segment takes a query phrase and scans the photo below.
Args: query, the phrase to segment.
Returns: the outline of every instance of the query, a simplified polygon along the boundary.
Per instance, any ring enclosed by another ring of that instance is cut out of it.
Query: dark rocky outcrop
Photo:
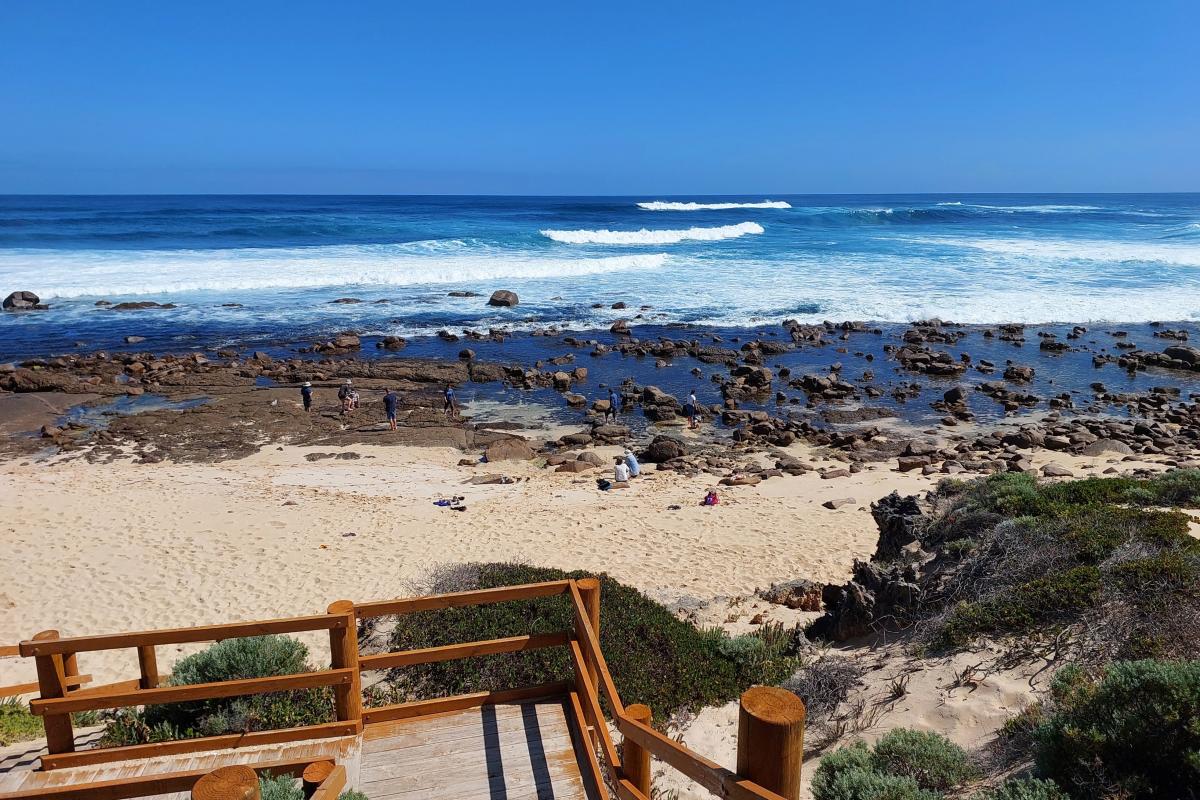
[[[502,307],[516,307],[519,303],[519,299],[516,293],[508,290],[496,290],[490,297],[487,303],[489,306]]]
[[[49,306],[40,302],[39,296],[32,292],[23,290],[10,293],[4,300],[2,306],[4,311],[18,311],[47,310]]]

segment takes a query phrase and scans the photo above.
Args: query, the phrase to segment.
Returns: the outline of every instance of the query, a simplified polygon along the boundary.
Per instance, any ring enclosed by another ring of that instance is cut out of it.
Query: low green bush
[[[15,743],[39,738],[45,735],[41,719],[30,713],[28,704],[17,697],[0,699],[0,747]]]
[[[1033,627],[1036,623],[1080,611],[1093,605],[1099,596],[1101,588],[1101,573],[1095,566],[1083,566],[1034,580],[1014,587],[997,597],[975,602],[963,602],[953,607],[940,628],[937,645],[964,645],[980,634],[993,635],[1025,631]]]
[[[1053,781],[1033,778],[1021,778],[1019,779],[1010,779],[997,788],[980,792],[973,796],[971,800],[1071,800]]]
[[[259,777],[260,800],[304,800],[304,793],[298,780],[289,776],[271,776],[269,773]],[[368,800],[365,794],[356,790],[346,790],[339,795],[338,800]]]
[[[1038,768],[1077,798],[1112,796],[1135,798],[1181,798],[1193,796],[1200,783],[1200,661],[1141,661],[1115,662],[1107,667],[1098,681],[1077,667],[1066,667],[1056,675],[1051,688],[1051,712],[1035,732]]]
[[[287,728],[333,721],[335,717],[332,692],[328,687],[192,702],[149,706],[140,712],[124,710],[114,715],[106,728],[104,739],[106,744],[129,744],[217,735],[227,733]],[[166,685],[176,686],[310,672],[307,648],[297,640],[283,636],[258,636],[220,642],[177,663]]]
[[[792,636],[775,626],[755,635],[731,638],[719,631],[702,631],[672,615],[665,607],[607,576],[512,564],[480,564],[456,572],[454,586],[431,586],[432,591],[486,588],[571,578],[598,577],[601,583],[600,644],[623,702],[646,704],[661,718],[681,709],[722,703],[737,697],[745,688],[755,683],[776,684],[792,673],[797,661],[790,653]],[[369,705],[489,690],[500,690],[570,679],[572,674],[566,648],[553,648],[399,668],[388,674],[389,688],[368,692]],[[421,612],[398,617],[390,639],[390,650],[397,651],[521,635],[573,630],[573,614],[568,596],[558,596],[480,606]]]
[[[896,729],[887,733],[871,749],[861,742],[825,755],[813,776],[812,789],[814,800],[941,800],[945,791],[956,789],[976,777],[977,772],[962,749],[940,735],[906,729]]]

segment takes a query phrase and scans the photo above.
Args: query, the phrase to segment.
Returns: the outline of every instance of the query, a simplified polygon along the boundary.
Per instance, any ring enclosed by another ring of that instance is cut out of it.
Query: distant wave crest
[[[1010,212],[1055,213],[1071,213],[1091,211],[1102,211],[1100,207],[1088,205],[1055,204],[1033,205],[1021,205],[1011,206],[964,203],[957,201],[951,202],[940,202],[935,205],[942,207],[958,207],[984,209],[993,211]]]
[[[661,245],[678,243],[684,241],[716,241],[740,237],[749,234],[763,234],[764,228],[755,222],[744,222],[739,224],[708,228],[696,227],[680,230],[655,230],[643,229],[636,231],[590,230],[542,230],[541,234],[555,241],[568,244],[641,245]]]
[[[653,211],[688,211],[711,210],[752,209],[787,209],[792,208],[790,203],[783,201],[774,201],[767,200],[758,202],[740,203],[733,202],[717,203],[650,201],[636,203],[640,208]]]

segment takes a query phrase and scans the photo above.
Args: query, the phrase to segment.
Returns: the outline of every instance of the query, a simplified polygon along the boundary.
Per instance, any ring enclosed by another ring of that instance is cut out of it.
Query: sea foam
[[[743,203],[730,202],[714,203],[651,201],[636,203],[639,207],[645,210],[660,211],[688,211],[711,210],[750,209],[787,209],[792,208],[790,203],[783,201],[766,201]]]
[[[414,254],[412,246],[375,245],[298,248],[248,248],[223,250],[63,251],[16,250],[0,251],[0,271],[15,285],[29,288],[44,298],[111,297],[205,291],[221,292],[266,289],[305,289],[339,286],[412,286],[490,281],[494,279],[537,280],[660,268],[669,260],[664,253],[584,258],[563,258],[504,251]]]
[[[739,224],[708,228],[696,227],[680,230],[655,230],[643,229],[635,231],[591,230],[542,230],[541,234],[555,241],[570,244],[639,245],[661,245],[678,243],[684,241],[716,241],[740,237],[749,234],[763,234],[764,228],[755,222],[744,222]]]

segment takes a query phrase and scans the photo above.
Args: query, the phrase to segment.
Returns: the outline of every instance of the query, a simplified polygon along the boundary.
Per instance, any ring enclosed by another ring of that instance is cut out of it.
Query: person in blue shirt
[[[397,431],[397,413],[399,397],[393,389],[389,388],[385,394],[383,400],[388,421],[391,431]]]
[[[614,389],[610,388],[608,393],[609,407],[605,414],[605,420],[607,421],[611,414],[611,418],[614,423],[617,419],[617,414],[619,406],[619,398]]]
[[[447,385],[447,386],[444,392],[444,403],[443,412],[449,414],[453,415],[457,414],[457,407],[455,397],[455,393],[452,385]]]
[[[640,473],[640,465],[636,457],[632,451],[627,448],[624,452],[624,460],[629,472],[630,477],[638,477]]]
[[[312,386],[311,382],[305,382],[301,388],[301,395],[304,411],[309,412],[311,408],[313,396]]]

